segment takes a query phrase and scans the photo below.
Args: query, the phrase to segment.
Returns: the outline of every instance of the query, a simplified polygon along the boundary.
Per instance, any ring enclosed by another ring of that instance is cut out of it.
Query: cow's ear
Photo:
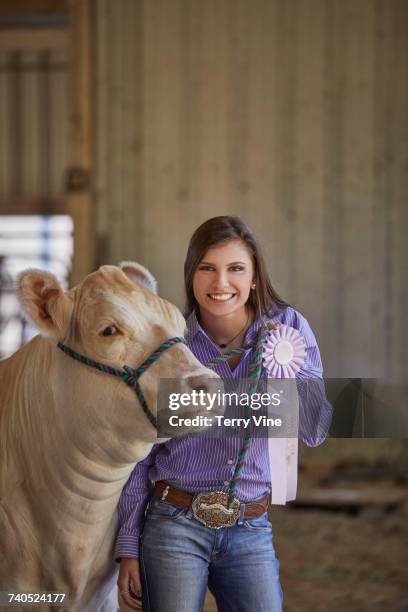
[[[119,264],[119,266],[129,279],[138,284],[144,288],[147,289],[153,293],[157,294],[157,281],[149,271],[143,266],[135,262],[129,261],[124,261]]]
[[[42,334],[59,340],[63,339],[67,332],[73,308],[73,302],[71,297],[63,291],[57,279],[54,275],[44,271],[31,269],[20,273],[17,279],[17,289],[20,302],[25,312]]]

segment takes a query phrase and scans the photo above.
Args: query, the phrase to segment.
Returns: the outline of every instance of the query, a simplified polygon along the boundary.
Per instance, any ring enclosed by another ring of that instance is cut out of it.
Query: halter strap
[[[248,393],[253,394],[257,389],[265,374],[265,372],[262,361],[263,357],[263,348],[269,333],[269,327],[263,325],[259,330],[256,341],[242,348],[232,349],[226,353],[216,357],[206,364],[206,367],[213,368],[220,363],[227,361],[230,356],[237,354],[241,354],[250,348],[254,348],[254,353],[249,365],[248,376],[249,381]],[[234,499],[234,495],[253,437],[251,428],[245,437],[240,451],[238,457],[233,476],[229,485],[227,507],[229,509]]]
[[[108,373],[123,380],[127,384],[134,389],[140,403],[145,414],[155,428],[157,429],[157,420],[150,410],[145,399],[138,380],[143,373],[147,370],[149,366],[159,359],[162,353],[177,343],[186,344],[184,338],[180,337],[173,337],[162,343],[142,364],[137,368],[131,368],[130,366],[124,365],[122,370],[108,366],[102,363],[93,360],[77,352],[60,342],[56,345],[67,355],[79,362],[103,372]]]

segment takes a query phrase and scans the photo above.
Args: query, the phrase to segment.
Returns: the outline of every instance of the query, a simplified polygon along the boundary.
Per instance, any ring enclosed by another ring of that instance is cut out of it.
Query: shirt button
[[[224,480],[224,485],[227,486],[231,483],[227,480],[225,482]]]
[[[233,462],[233,460],[232,459],[228,459],[227,463],[230,464],[234,463]]]

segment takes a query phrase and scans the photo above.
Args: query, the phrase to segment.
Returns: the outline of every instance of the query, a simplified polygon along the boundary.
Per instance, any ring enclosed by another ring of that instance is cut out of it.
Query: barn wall
[[[54,197],[62,195],[64,185],[63,181],[66,158],[66,53],[64,49],[51,48],[43,50],[0,50],[0,198],[2,202],[19,198]]]
[[[189,237],[197,224],[216,214],[241,214],[253,228],[263,244],[273,282],[279,293],[306,315],[317,335],[328,376],[399,376],[407,373],[406,347],[408,340],[403,318],[407,308],[408,134],[408,3],[404,0],[189,0],[121,1],[96,0],[97,26],[96,55],[96,184],[98,251],[99,263],[135,258],[149,267],[159,280],[162,295],[182,305],[182,267]]]

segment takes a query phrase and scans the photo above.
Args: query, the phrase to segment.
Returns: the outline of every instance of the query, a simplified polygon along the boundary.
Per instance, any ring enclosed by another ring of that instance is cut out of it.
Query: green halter
[[[213,368],[220,363],[228,360],[231,356],[242,353],[249,348],[254,348],[254,353],[249,366],[248,376],[249,382],[248,393],[253,394],[257,389],[261,381],[264,374],[264,370],[262,361],[263,355],[263,346],[267,339],[270,332],[268,327],[264,324],[260,329],[254,344],[249,345],[242,348],[233,349],[215,358],[205,365],[206,367]],[[240,451],[238,457],[233,476],[229,486],[227,508],[229,509],[234,499],[234,495],[249,449],[253,436],[250,428],[248,433],[245,437]]]
[[[58,347],[67,355],[80,362],[104,372],[108,373],[123,380],[127,384],[135,390],[135,392],[145,414],[155,428],[157,429],[157,420],[150,410],[145,399],[138,380],[143,373],[147,370],[149,366],[159,359],[162,353],[177,343],[186,344],[184,338],[180,337],[174,337],[167,340],[158,347],[146,360],[142,365],[137,368],[132,368],[126,365],[123,366],[123,370],[117,369],[95,361],[76,352],[59,341]]]

